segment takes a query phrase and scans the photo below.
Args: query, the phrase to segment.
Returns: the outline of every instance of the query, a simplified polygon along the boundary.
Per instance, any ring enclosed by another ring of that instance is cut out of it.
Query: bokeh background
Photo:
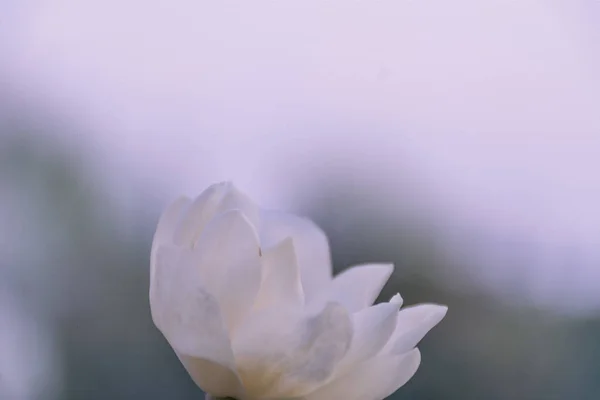
[[[408,304],[425,301],[449,304],[449,315],[422,341],[422,367],[394,399],[593,400],[600,398],[600,2],[593,0],[520,0],[268,1],[2,0],[0,8],[0,400],[196,399],[203,398],[151,321],[148,303],[148,257],[153,230],[163,206],[180,194],[196,195],[213,181],[232,180],[265,206],[298,212],[314,219],[329,234],[336,271],[364,261],[394,261],[397,270],[384,291],[385,298],[399,290]]]

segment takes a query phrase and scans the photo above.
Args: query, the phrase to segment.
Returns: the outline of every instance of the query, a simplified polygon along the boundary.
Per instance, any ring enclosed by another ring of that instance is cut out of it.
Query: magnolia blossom
[[[171,204],[160,218],[151,251],[150,305],[154,322],[170,344],[196,384],[214,398],[229,397],[241,400],[279,399],[330,400],[380,400],[390,395],[412,377],[420,364],[420,352],[415,346],[446,314],[447,307],[431,304],[402,308],[402,298],[398,295],[383,303],[372,305],[394,269],[390,264],[370,264],[351,267],[333,278],[327,237],[312,221],[288,214],[263,210],[230,183],[220,183],[210,187],[194,200],[182,197]]]

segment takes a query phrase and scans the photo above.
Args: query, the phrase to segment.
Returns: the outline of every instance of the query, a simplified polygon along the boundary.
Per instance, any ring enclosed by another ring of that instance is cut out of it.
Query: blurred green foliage
[[[11,276],[17,293],[45,319],[49,334],[55,335],[62,359],[64,389],[57,398],[66,400],[123,399],[200,399],[201,395],[151,320],[148,302],[148,257],[154,225],[160,212],[159,204],[139,204],[146,209],[133,226],[124,226],[108,193],[111,189],[102,179],[85,154],[50,138],[42,129],[33,129],[22,119],[17,123],[4,121],[0,128],[0,177],[4,188],[27,200],[25,216],[35,222],[15,231],[16,238],[32,244],[29,251],[39,253],[37,257],[15,254],[20,269]],[[581,319],[567,318],[508,302],[504,303],[483,293],[460,291],[445,281],[448,267],[436,250],[435,231],[424,228],[428,223],[407,223],[406,216],[385,214],[368,184],[353,177],[338,176],[317,183],[303,209],[305,214],[316,220],[330,236],[336,269],[367,261],[394,261],[398,272],[384,289],[383,299],[399,291],[407,304],[426,301],[449,304],[449,315],[421,342],[422,364],[414,379],[392,397],[398,399],[435,400],[439,399],[540,400],[564,399],[593,400],[600,398],[600,319]]]

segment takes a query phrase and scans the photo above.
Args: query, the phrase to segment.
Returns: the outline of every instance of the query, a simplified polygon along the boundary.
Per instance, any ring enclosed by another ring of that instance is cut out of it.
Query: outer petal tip
[[[399,308],[401,307],[403,303],[403,299],[400,294],[401,293],[396,293],[389,301],[389,303],[395,304]]]
[[[398,316],[396,329],[384,351],[390,351],[395,354],[402,354],[412,349],[422,340],[425,335],[443,319],[446,314],[448,307],[443,305],[431,304],[420,304],[418,305],[405,308],[399,311]]]
[[[372,264],[372,268],[378,269],[382,271],[382,273],[386,273],[389,275],[388,277],[392,275],[395,268],[394,264],[392,263],[382,263],[380,264]]]
[[[380,291],[387,282],[393,274],[395,267],[393,263],[382,263],[380,264],[375,264],[365,265],[365,268],[368,268],[369,274],[375,276],[379,276],[381,280],[381,286]]]
[[[343,304],[350,312],[355,312],[365,308],[371,306],[392,274],[394,269],[393,264],[363,264],[351,267],[343,271],[333,279],[329,295],[329,299]]]
[[[432,327],[438,324],[446,315],[448,310],[448,306],[444,305],[432,304],[425,304],[430,309],[427,311],[427,315],[426,320],[430,323]]]

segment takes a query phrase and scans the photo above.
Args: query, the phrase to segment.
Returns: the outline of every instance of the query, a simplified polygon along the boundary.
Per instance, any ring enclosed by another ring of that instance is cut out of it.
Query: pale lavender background
[[[465,268],[453,277],[457,286],[468,281],[500,295],[525,296],[541,307],[568,313],[597,313],[600,308],[600,40],[600,3],[593,0],[499,0],[291,1],[231,2],[106,0],[102,1],[12,1],[0,2],[0,69],[12,102],[34,102],[91,128],[89,136],[67,138],[88,148],[111,181],[114,200],[122,206],[124,218],[139,207],[136,187],[151,187],[161,204],[180,193],[195,194],[212,182],[230,178],[264,204],[285,209],[299,203],[314,176],[324,169],[366,176],[389,196],[390,214],[403,193],[398,182],[407,171],[422,192],[425,213],[436,213],[445,238],[447,257],[460,257]],[[530,271],[517,271],[494,238],[510,236],[540,247],[536,257],[526,264]],[[530,286],[507,287],[520,274],[533,277]],[[474,247],[465,231],[489,234]],[[0,245],[15,246],[7,229],[0,231]],[[564,263],[567,252],[577,261]],[[569,272],[568,286],[561,278]]]

